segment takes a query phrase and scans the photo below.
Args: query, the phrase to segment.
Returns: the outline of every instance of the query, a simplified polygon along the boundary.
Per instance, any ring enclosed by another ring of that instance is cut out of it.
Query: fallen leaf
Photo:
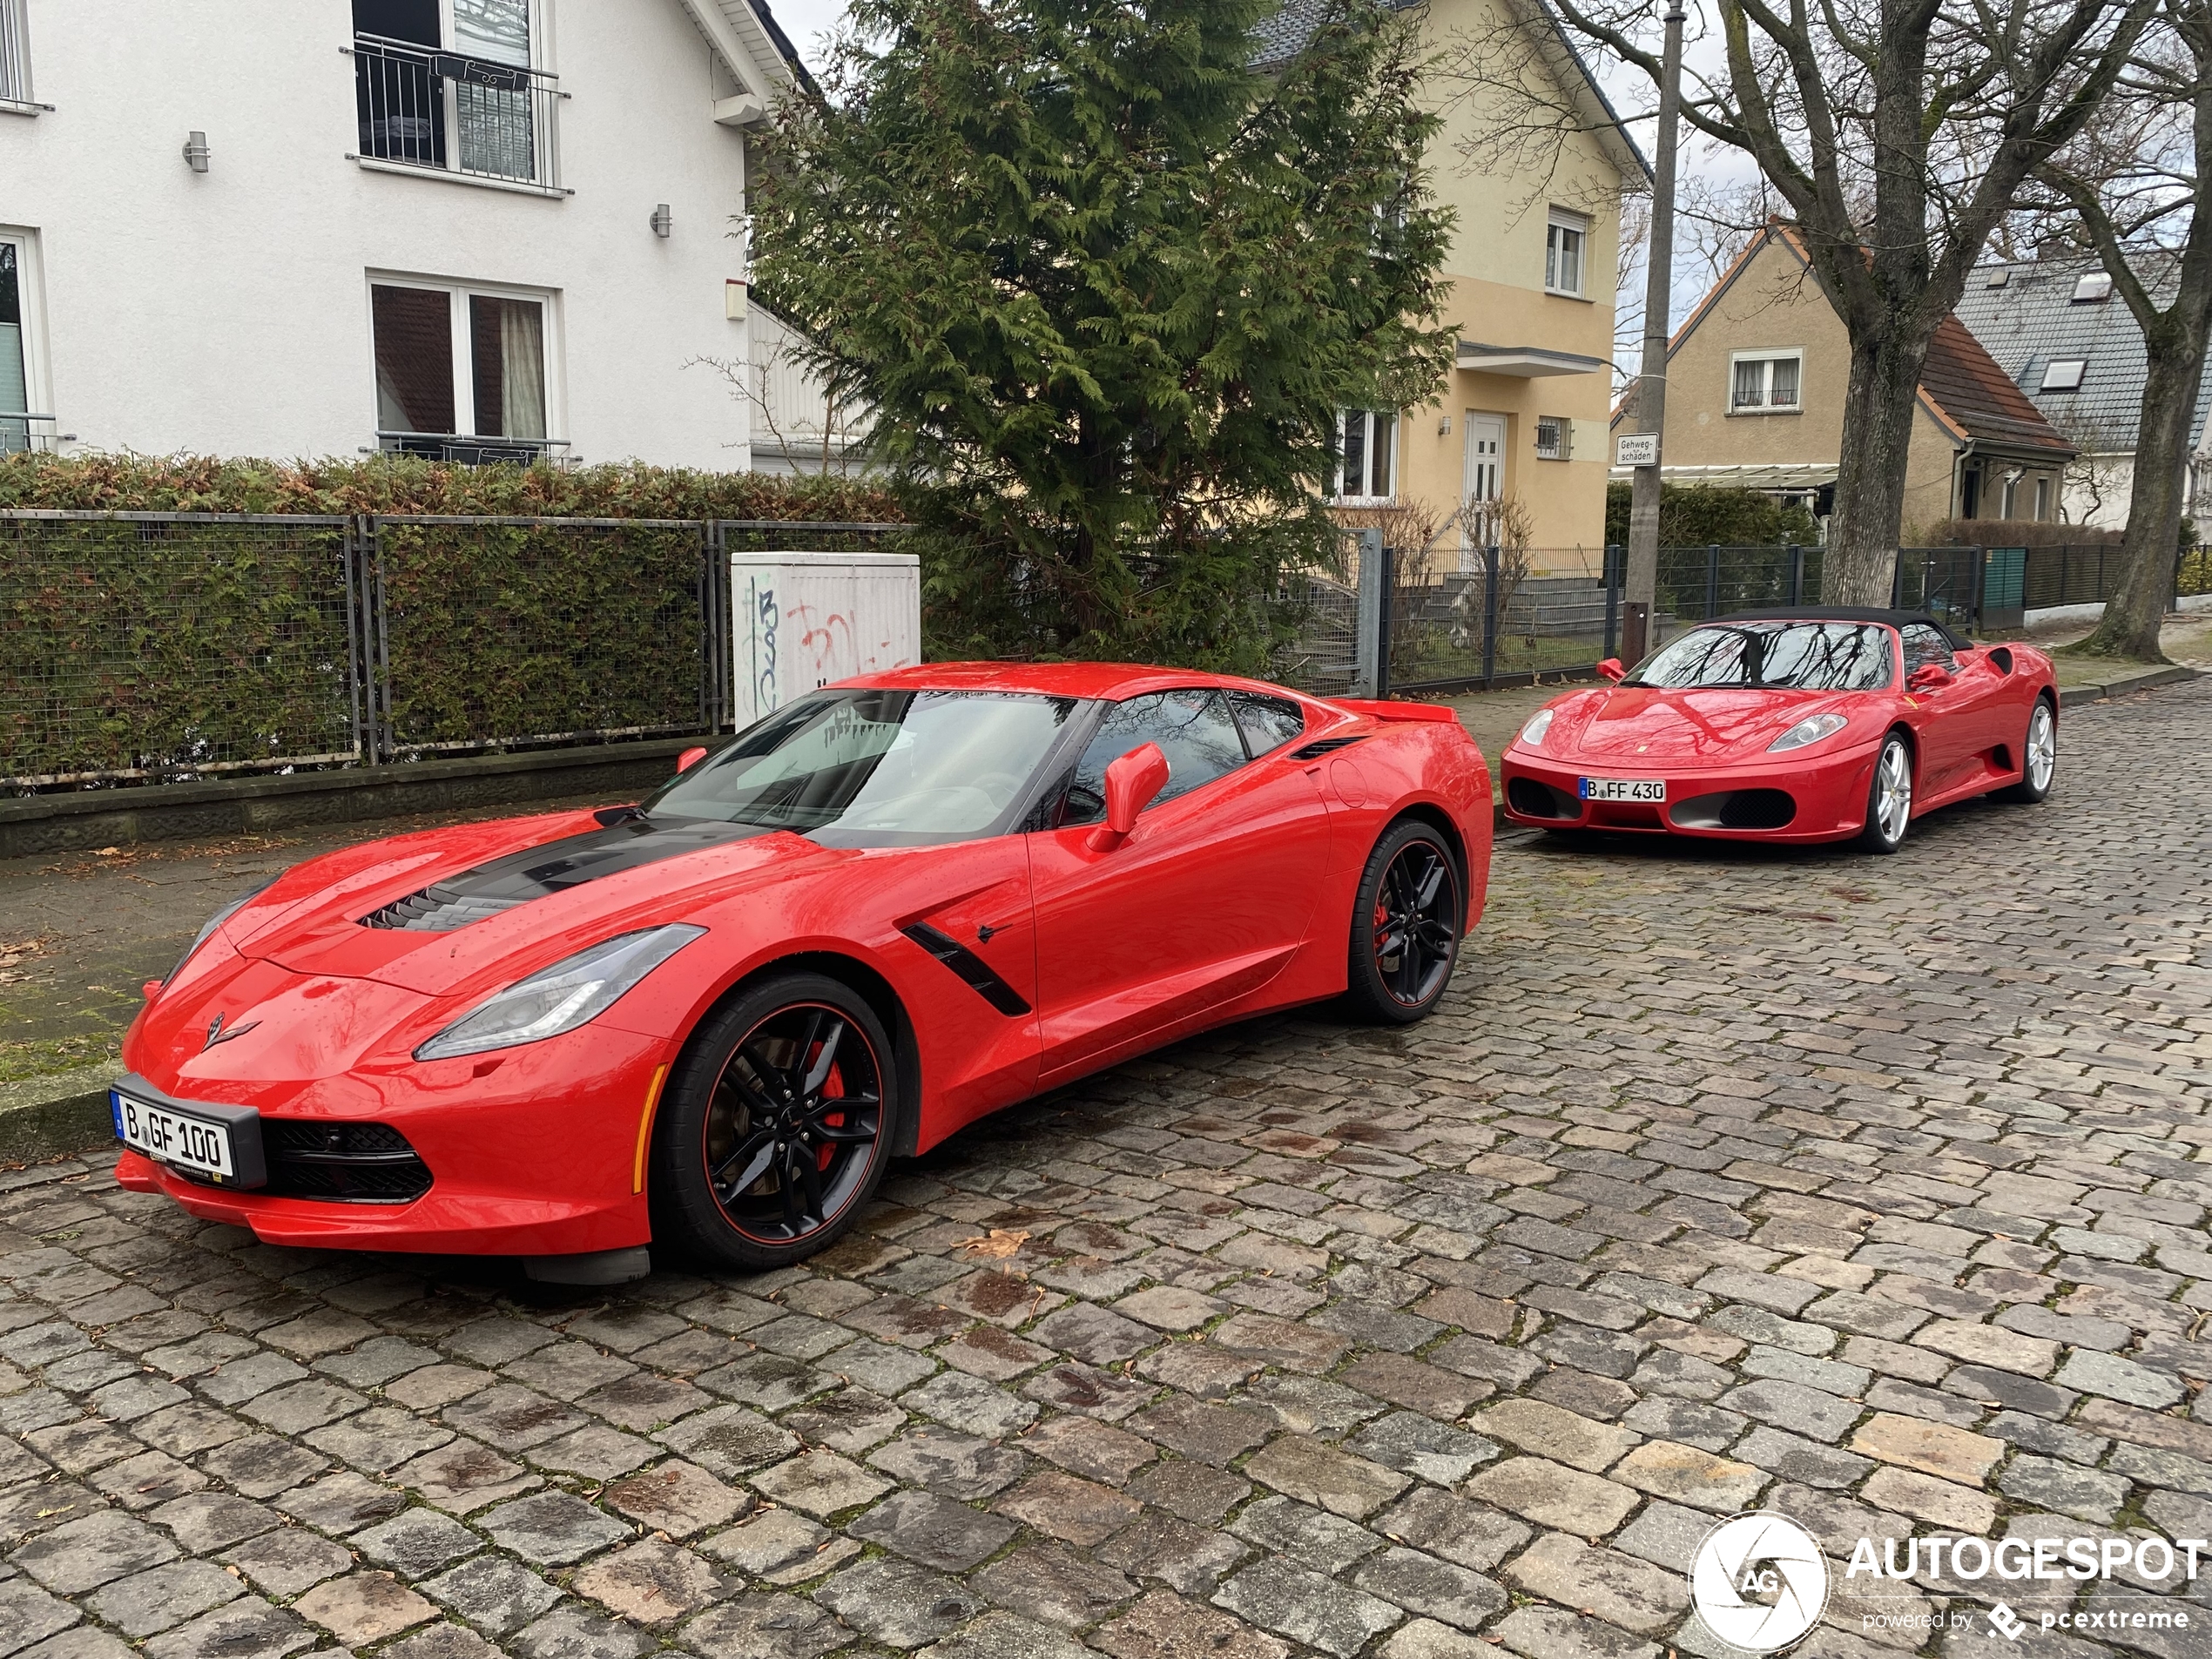
[[[992,1229],[987,1234],[957,1241],[954,1247],[973,1258],[1004,1259],[1015,1254],[1032,1237],[1028,1231]]]

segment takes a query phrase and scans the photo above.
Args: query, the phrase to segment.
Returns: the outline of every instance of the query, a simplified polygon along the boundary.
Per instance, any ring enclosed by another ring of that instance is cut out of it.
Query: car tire
[[[1349,939],[1347,1007],[1355,1016],[1375,1023],[1407,1024],[1425,1017],[1440,1000],[1455,968],[1465,908],[1461,873],[1453,853],[1437,831],[1422,822],[1407,820],[1391,827],[1369,854],[1357,892]]]
[[[900,1108],[893,1044],[869,1004],[845,984],[820,974],[792,973],[754,985],[711,1015],[693,1035],[671,1072],[655,1117],[650,1197],[656,1238],[721,1267],[757,1271],[788,1265],[816,1254],[849,1230],[876,1190],[890,1157]]]
[[[1994,792],[1996,799],[2026,805],[2039,803],[2047,797],[2054,779],[2057,753],[2057,718],[2050,699],[2039,695],[2032,710],[2021,747],[2024,771],[2020,780]]]
[[[1911,745],[1899,732],[1889,733],[1878,752],[1870,783],[1865,824],[1856,841],[1860,850],[1880,854],[1895,853],[1909,830],[1913,794],[1913,758]]]

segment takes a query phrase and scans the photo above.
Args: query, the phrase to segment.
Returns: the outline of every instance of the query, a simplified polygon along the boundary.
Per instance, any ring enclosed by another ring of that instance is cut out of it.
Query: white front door
[[[1468,411],[1466,415],[1465,492],[1469,509],[1460,542],[1462,570],[1472,570],[1480,567],[1479,550],[1497,539],[1492,509],[1502,495],[1502,460],[1507,426],[1505,416]]]

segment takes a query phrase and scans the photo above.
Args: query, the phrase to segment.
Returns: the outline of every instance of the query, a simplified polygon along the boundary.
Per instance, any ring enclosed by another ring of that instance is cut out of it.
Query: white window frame
[[[38,234],[35,229],[0,224],[0,240],[16,248],[22,333],[26,409],[6,411],[10,415],[29,416],[29,448],[34,451],[52,451],[59,433],[52,411],[43,300],[44,285]]]
[[[1998,516],[2001,520],[2009,521],[2013,519],[2017,504],[2019,485],[2024,474],[2017,469],[2002,475],[2000,496],[2000,511]]]
[[[1573,459],[1573,419],[1561,415],[1539,415],[1531,422],[1534,437],[1534,455],[1537,460],[1549,462],[1566,462]],[[1557,438],[1555,444],[1547,447],[1543,434],[1548,424],[1555,428]]]
[[[1560,207],[1551,207],[1548,212],[1544,269],[1544,290],[1549,294],[1576,299],[1587,298],[1588,283],[1590,216]],[[1564,245],[1561,233],[1575,236],[1575,277],[1571,286],[1558,278]]]
[[[2086,376],[2087,359],[2068,358],[2046,361],[2037,395],[2080,390]],[[2054,371],[2058,372],[2059,378],[2054,379]]]
[[[435,166],[414,162],[388,160],[349,151],[347,157],[363,170],[435,179],[472,186],[555,199],[573,196],[574,189],[559,184],[559,108],[566,95],[556,91],[548,102],[546,125],[535,138],[537,179],[527,181],[466,172],[455,165]],[[553,0],[527,0],[530,71],[558,78],[553,49]],[[457,53],[453,0],[438,0],[440,45],[436,50]],[[455,84],[448,79],[444,89],[444,115],[449,145],[458,144],[459,121]]]
[[[1731,352],[1729,361],[1728,378],[1724,393],[1728,415],[1749,416],[1802,414],[1804,408],[1804,376],[1803,347],[1782,347]],[[1794,361],[1797,367],[1797,401],[1790,406],[1777,406],[1771,401],[1772,364],[1781,361]],[[1762,402],[1757,405],[1739,405],[1737,401],[1737,369],[1743,363],[1760,363],[1767,366],[1761,378]]]
[[[362,293],[368,345],[368,402],[371,432],[381,431],[376,388],[374,288],[381,286],[444,292],[448,296],[456,425],[469,428],[449,435],[465,442],[480,438],[489,444],[505,442],[546,446],[550,457],[564,453],[568,437],[560,290],[371,269],[367,272]],[[511,439],[475,432],[476,419],[468,300],[471,296],[534,301],[542,305],[546,436],[541,440]]]
[[[1339,410],[1332,429],[1332,461],[1330,480],[1332,504],[1351,507],[1378,507],[1395,504],[1400,463],[1404,423],[1396,410]],[[1346,420],[1354,414],[1366,416],[1366,435],[1362,446],[1359,482],[1370,485],[1375,428],[1379,421],[1389,421],[1393,433],[1388,466],[1389,492],[1380,495],[1345,492],[1345,431]]]
[[[2036,522],[2048,522],[2053,481],[2048,475],[2039,475],[2035,480],[2034,500],[2034,517]]]
[[[0,112],[33,116],[53,107],[36,102],[25,0],[0,0],[0,71],[12,61],[17,70],[17,78],[12,84],[3,73],[0,73]]]

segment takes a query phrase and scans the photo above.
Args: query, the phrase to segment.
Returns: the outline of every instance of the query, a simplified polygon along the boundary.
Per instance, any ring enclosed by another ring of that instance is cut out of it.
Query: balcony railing
[[[30,451],[48,451],[51,449],[55,434],[51,430],[41,430],[54,427],[56,417],[51,415],[0,409],[0,455]]]
[[[0,0],[0,104],[24,105],[34,105],[24,0]]]
[[[559,463],[563,458],[556,453],[570,447],[567,440],[378,430],[377,448],[383,453],[415,455],[462,465]]]
[[[354,44],[360,158],[558,191],[556,111],[562,96],[555,76],[536,70],[375,37],[357,36]]]

